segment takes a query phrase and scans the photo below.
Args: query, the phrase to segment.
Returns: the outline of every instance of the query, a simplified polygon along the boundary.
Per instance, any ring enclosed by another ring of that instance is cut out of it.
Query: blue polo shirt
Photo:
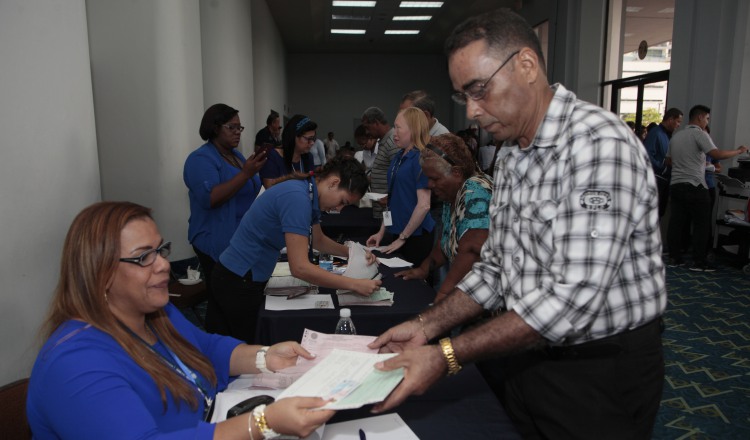
[[[288,232],[309,237],[310,225],[320,223],[321,213],[319,207],[318,193],[314,178],[303,180],[289,180],[273,186],[260,195],[242,219],[227,248],[220,256],[220,263],[238,276],[243,276],[251,269],[253,281],[264,282],[270,278],[281,251],[286,245],[284,234]],[[312,182],[312,189],[308,186]]]
[[[281,177],[291,173],[291,170],[288,170],[282,156],[276,149],[271,149],[268,155],[268,159],[259,173],[262,179],[273,179]],[[308,173],[314,170],[314,161],[311,153],[306,153],[301,155],[300,161],[292,164],[293,170]]]
[[[423,173],[419,162],[420,154],[418,149],[414,147],[404,155],[402,148],[394,156],[388,169],[387,180],[390,196],[388,204],[388,208],[391,212],[393,224],[387,227],[388,232],[397,235],[401,233],[408,223],[417,204],[417,189],[428,189],[428,179]],[[435,221],[428,212],[420,226],[410,235],[419,236],[425,229],[428,233],[434,229]]]
[[[212,208],[210,204],[211,191],[216,185],[229,181],[242,171],[230,165],[222,159],[215,146],[209,142],[192,152],[184,162],[183,179],[189,190],[190,211],[188,237],[190,243],[216,261],[227,246],[231,237],[244,215],[255,200],[261,188],[261,180],[257,173],[250,179],[228,200],[222,204]],[[231,151],[241,163],[245,164],[245,158],[236,150]]]

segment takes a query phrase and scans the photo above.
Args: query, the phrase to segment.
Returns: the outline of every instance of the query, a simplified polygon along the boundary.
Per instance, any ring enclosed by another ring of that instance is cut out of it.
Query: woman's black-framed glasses
[[[461,92],[456,92],[451,95],[453,100],[457,103],[463,105],[467,104],[467,97],[475,101],[481,100],[486,95],[487,91],[486,87],[495,75],[516,55],[521,51],[517,50],[510,54],[510,55],[487,80],[480,82],[475,82]]]
[[[166,242],[156,248],[146,251],[137,257],[129,258],[120,258],[119,261],[126,262],[139,265],[142,267],[146,267],[152,265],[156,260],[157,254],[166,259],[171,253],[171,242]]]
[[[429,143],[426,146],[426,148],[447,162],[452,166],[456,166],[456,164],[444,151],[437,147]]]

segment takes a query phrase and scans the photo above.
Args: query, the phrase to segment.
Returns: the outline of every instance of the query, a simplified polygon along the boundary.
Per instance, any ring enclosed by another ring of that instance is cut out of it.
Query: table
[[[405,280],[392,276],[397,270],[380,265],[380,272],[383,276],[383,287],[395,293],[394,305],[390,306],[350,306],[353,321],[358,334],[377,336],[393,326],[412,318],[425,309],[434,300],[435,292],[426,282],[415,280]],[[305,328],[328,334],[333,333],[339,317],[339,304],[333,289],[321,288],[319,292],[330,294],[334,297],[334,309],[319,309],[276,311],[269,311],[263,308],[259,311],[256,330],[256,337],[258,344],[269,345],[287,340],[300,341]]]
[[[475,366],[468,363],[457,376],[443,378],[422,396],[411,396],[402,404],[391,411],[398,413],[420,439],[521,439],[504,410]],[[373,416],[370,405],[358,409],[340,411],[327,423],[334,423]]]

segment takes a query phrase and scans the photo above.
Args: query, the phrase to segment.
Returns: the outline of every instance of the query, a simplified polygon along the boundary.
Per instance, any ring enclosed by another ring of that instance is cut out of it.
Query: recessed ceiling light
[[[375,7],[377,2],[375,1],[350,0],[349,0],[332,0],[332,6],[337,7]]]
[[[358,35],[365,34],[367,30],[361,29],[331,29],[331,33],[334,34],[345,34]]]
[[[401,1],[399,7],[404,8],[439,8],[443,6],[443,2],[435,1]]]
[[[387,35],[414,35],[419,34],[420,30],[386,30],[385,33]]]
[[[657,13],[674,13],[674,8],[672,7],[668,8],[667,8],[657,11]]]
[[[431,20],[432,16],[426,15],[422,16],[395,16],[393,17],[393,21],[427,21]]]
[[[370,16],[366,16],[344,15],[332,15],[332,19],[335,20],[346,20],[365,21],[369,21],[371,17]]]
[[[629,6],[627,7],[626,8],[626,12],[631,13],[636,13],[645,8],[641,7]]]

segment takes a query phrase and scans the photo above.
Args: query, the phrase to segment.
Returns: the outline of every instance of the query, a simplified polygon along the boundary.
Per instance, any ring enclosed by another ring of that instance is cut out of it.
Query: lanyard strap
[[[313,188],[312,177],[308,177],[308,189],[309,197],[311,204],[311,219],[309,228],[308,243],[308,258],[310,262],[313,262],[313,217],[313,209],[314,211],[313,202]],[[300,164],[303,162],[300,160]]]
[[[209,390],[203,386],[203,382],[195,372],[188,367],[181,360],[166,344],[162,343],[157,334],[149,324],[149,328],[156,337],[158,342],[169,354],[171,359],[155,349],[138,335],[133,332],[130,328],[120,323],[126,330],[152,352],[158,356],[162,362],[171,367],[175,372],[193,385],[203,397],[205,402],[204,413],[204,421],[207,421],[207,417],[211,414],[213,407],[213,399],[209,394]]]
[[[389,185],[388,192],[388,208],[390,208],[391,198],[392,193],[399,170],[402,163],[406,156],[406,154],[402,154],[397,163],[391,169],[391,181]]]

